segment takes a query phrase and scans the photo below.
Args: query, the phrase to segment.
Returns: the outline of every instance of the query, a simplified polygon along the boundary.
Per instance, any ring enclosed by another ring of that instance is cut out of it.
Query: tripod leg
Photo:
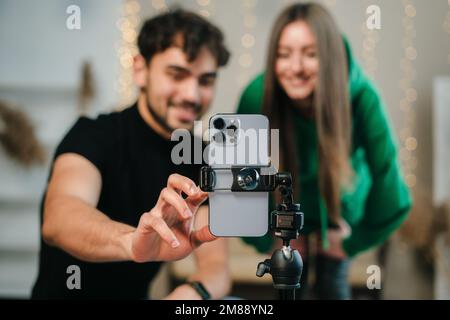
[[[280,300],[295,300],[295,289],[288,289],[284,290],[279,290],[279,296]]]

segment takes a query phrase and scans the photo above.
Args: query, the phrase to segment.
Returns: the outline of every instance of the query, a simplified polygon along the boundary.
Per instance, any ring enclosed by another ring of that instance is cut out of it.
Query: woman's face
[[[315,89],[318,77],[319,63],[318,54],[316,44],[316,39],[307,23],[303,21],[297,21],[289,24],[282,31],[278,45],[276,62],[275,63],[275,73],[279,83],[291,100],[296,101],[300,101],[310,97]]]

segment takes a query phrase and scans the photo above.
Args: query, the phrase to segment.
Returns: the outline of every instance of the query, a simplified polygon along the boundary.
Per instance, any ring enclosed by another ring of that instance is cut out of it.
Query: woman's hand
[[[342,244],[343,240],[347,238],[351,233],[351,229],[349,225],[342,219],[338,222],[339,229],[329,229],[327,232],[327,236],[329,244],[329,248],[325,250],[321,248],[321,245],[319,245],[319,254],[321,254],[335,259],[342,260],[347,258],[347,255],[344,250]]]

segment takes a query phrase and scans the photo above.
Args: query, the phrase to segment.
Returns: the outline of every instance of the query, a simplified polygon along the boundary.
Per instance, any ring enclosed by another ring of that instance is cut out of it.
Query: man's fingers
[[[193,207],[197,207],[201,205],[208,197],[208,193],[200,190],[199,192],[192,196],[190,196],[185,200]]]
[[[217,239],[210,231],[208,226],[205,226],[200,229],[192,232],[190,236],[190,239],[192,247],[197,247],[201,245],[202,243],[207,242],[213,241]]]
[[[186,195],[191,196],[201,191],[192,180],[184,176],[177,174],[173,174],[169,176],[169,177],[167,185],[168,187],[173,189],[179,193],[184,192]]]
[[[161,192],[160,195],[160,199],[161,199],[172,206],[173,206],[183,219],[187,219],[191,217],[192,217],[192,212],[188,206],[188,205],[185,200],[181,197],[182,196],[172,189],[168,188],[164,188]]]
[[[148,212],[144,214],[144,221],[143,219],[145,231],[149,232],[154,231],[159,234],[162,239],[172,247],[175,248],[180,245],[179,241],[173,232],[162,218]]]

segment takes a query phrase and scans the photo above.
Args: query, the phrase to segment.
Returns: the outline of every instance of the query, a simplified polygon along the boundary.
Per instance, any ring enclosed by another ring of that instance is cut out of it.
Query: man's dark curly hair
[[[181,45],[183,50],[187,57],[189,62],[194,61],[198,55],[201,48],[206,47],[216,59],[218,66],[223,66],[227,64],[230,54],[224,43],[224,36],[220,29],[202,17],[194,13],[178,8],[145,21],[138,37],[138,43],[139,51],[149,65],[153,56],[175,45]],[[177,43],[181,37],[182,43]]]

